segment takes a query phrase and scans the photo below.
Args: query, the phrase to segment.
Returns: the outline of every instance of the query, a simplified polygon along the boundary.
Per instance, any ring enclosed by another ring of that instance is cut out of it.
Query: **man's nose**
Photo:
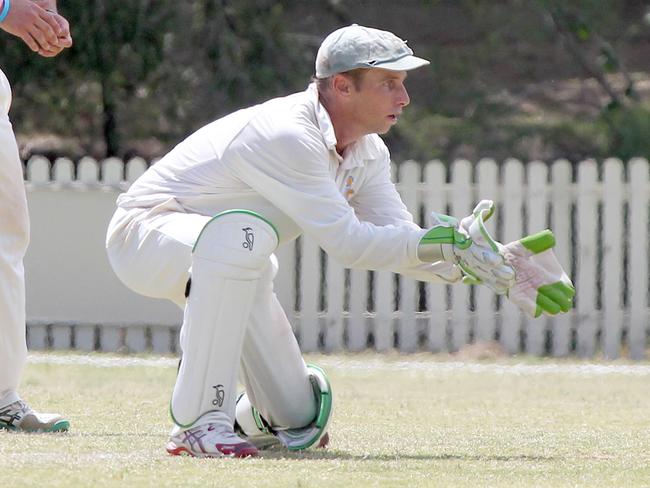
[[[407,106],[410,102],[410,98],[406,89],[402,84],[402,87],[401,92],[398,99],[398,103],[403,107]]]

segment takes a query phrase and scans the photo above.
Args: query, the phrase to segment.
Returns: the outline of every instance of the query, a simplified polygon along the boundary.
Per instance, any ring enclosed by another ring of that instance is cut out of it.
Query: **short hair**
[[[344,72],[335,74],[328,77],[323,78],[319,78],[313,77],[312,81],[316,83],[319,93],[324,93],[328,92],[331,86],[331,82],[334,76],[341,74],[346,76],[352,79],[355,89],[359,89],[363,78],[365,74],[369,69],[367,68],[357,68]]]

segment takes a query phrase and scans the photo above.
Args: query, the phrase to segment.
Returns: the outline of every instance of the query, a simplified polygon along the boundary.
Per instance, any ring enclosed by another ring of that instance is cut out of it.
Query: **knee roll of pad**
[[[220,264],[220,270],[223,277],[242,280],[259,278],[259,271],[267,267],[269,257],[277,247],[279,243],[279,237],[275,228],[259,214],[244,210],[230,210],[216,215],[205,226],[198,237],[193,250],[193,260],[204,260]]]
[[[284,446],[290,450],[303,450],[318,444],[327,432],[332,412],[332,393],[330,384],[324,371],[319,367],[312,365],[307,365],[309,377],[317,404],[317,414],[313,421],[304,427],[280,430],[276,430],[266,422],[259,413],[256,408],[251,405],[246,395],[242,393],[237,402],[237,408],[236,421],[243,434],[252,442],[263,448],[271,444],[268,437],[272,436]]]

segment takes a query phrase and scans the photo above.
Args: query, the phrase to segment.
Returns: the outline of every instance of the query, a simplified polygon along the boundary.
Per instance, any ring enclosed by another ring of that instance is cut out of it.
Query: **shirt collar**
[[[348,147],[345,152],[343,157],[337,153],[336,148],[337,141],[333,125],[330,117],[326,109],[320,102],[318,95],[318,91],[315,83],[311,83],[306,90],[311,99],[314,104],[317,122],[323,136],[325,143],[329,150],[335,154],[343,169],[349,169],[354,167],[363,166],[367,160],[373,160],[381,158],[381,151],[376,140],[377,135],[366,135]]]

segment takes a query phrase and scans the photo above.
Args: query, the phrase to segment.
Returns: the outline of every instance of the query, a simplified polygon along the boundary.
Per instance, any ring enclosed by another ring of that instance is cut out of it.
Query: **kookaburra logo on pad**
[[[247,249],[252,252],[253,251],[254,239],[253,229],[249,227],[242,228],[242,229],[245,233],[245,240],[242,244],[243,248]]]
[[[221,407],[223,404],[225,394],[224,391],[222,383],[214,386],[216,398],[211,401],[214,406]]]

